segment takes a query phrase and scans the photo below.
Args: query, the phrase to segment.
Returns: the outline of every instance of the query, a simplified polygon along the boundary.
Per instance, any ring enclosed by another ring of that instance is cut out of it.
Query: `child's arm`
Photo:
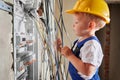
[[[62,43],[60,39],[56,39],[58,40],[55,42],[56,49],[61,52],[61,54],[69,60],[74,66],[77,70],[78,72],[79,73],[86,76],[90,77],[93,76],[94,73],[96,69],[97,68],[93,65],[88,63],[84,63],[78,58],[74,55],[73,54],[71,50],[71,49],[66,46],[62,48],[61,46],[61,42]]]
[[[71,50],[70,51],[70,47],[69,49],[66,45],[65,47],[61,48],[61,54],[65,56],[74,66],[77,70],[79,73],[80,71],[80,74],[87,76],[88,76],[88,77],[93,75],[96,69],[97,68],[93,65],[88,63],[84,63],[78,58],[74,55],[73,54]]]

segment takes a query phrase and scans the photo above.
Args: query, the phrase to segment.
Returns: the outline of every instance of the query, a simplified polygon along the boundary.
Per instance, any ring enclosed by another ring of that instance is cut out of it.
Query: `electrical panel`
[[[37,4],[38,3],[37,0],[14,0],[14,68],[15,76],[15,80],[38,80],[38,75],[37,77],[35,73],[38,71],[37,66],[38,66],[37,62],[38,58],[37,60],[38,53],[37,40],[39,38],[37,34],[36,26],[35,21],[31,18],[33,17],[30,12],[33,12],[33,14],[36,14]]]

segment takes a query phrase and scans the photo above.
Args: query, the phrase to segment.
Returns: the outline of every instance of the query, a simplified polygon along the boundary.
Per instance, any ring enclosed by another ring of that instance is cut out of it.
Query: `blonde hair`
[[[96,24],[96,31],[102,28],[106,25],[106,22],[104,21],[105,20],[97,16],[91,14],[85,13],[81,13],[85,16],[86,16],[89,21],[93,20]]]

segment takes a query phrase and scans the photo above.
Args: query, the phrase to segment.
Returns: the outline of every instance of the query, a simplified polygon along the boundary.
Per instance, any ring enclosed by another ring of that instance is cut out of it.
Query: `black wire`
[[[44,11],[46,19],[45,17],[45,23],[47,34],[50,32],[49,21],[49,5],[47,0],[45,0],[45,9],[47,10]]]

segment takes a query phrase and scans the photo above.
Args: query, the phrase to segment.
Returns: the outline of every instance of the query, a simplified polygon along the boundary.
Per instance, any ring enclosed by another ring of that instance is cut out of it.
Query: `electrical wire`
[[[69,40],[69,41],[71,45],[71,41],[68,32],[67,34],[67,30],[66,30],[63,18],[63,0],[58,0],[59,14],[60,12],[59,17],[58,21],[56,17],[55,18],[54,10],[52,8],[51,0],[46,0],[44,1],[45,7],[45,11],[44,9],[45,13],[44,11],[45,17],[45,19],[46,31],[48,33],[44,33],[44,30],[42,28],[44,27],[39,27],[39,28],[37,27],[37,31],[38,30],[40,35],[42,39],[42,43],[44,43],[45,38],[46,40],[47,55],[48,57],[48,63],[47,63],[48,65],[46,70],[43,74],[45,73],[47,76],[47,72],[49,68],[50,76],[50,80],[61,80],[61,76],[62,78],[62,80],[65,80],[63,77],[63,74],[62,69],[60,65],[61,65],[62,56],[57,54],[58,52],[57,53],[52,51],[53,45],[51,45],[49,40],[50,40],[54,37],[51,37],[51,26],[49,25],[50,23],[50,18],[48,17],[53,16],[55,23],[54,21],[55,25],[56,26],[52,26],[52,29],[55,29],[56,32],[57,30],[57,27],[60,32],[60,34],[62,41],[62,46],[64,45],[63,42],[63,33],[64,31]],[[33,18],[37,26],[38,26],[42,26],[41,25],[38,20],[34,17]],[[55,75],[53,70],[54,66],[53,67],[54,63],[56,68],[56,72]],[[66,74],[66,79],[67,80],[68,70],[67,71],[65,74]],[[46,35],[47,37],[47,39],[43,36]],[[65,62],[64,64],[64,69],[65,67]],[[56,33],[56,34],[58,33],[57,31]],[[54,36],[57,37],[57,35]],[[46,80],[46,78],[43,79]],[[55,64],[54,62],[55,60]],[[55,77],[57,78],[54,78]]]

